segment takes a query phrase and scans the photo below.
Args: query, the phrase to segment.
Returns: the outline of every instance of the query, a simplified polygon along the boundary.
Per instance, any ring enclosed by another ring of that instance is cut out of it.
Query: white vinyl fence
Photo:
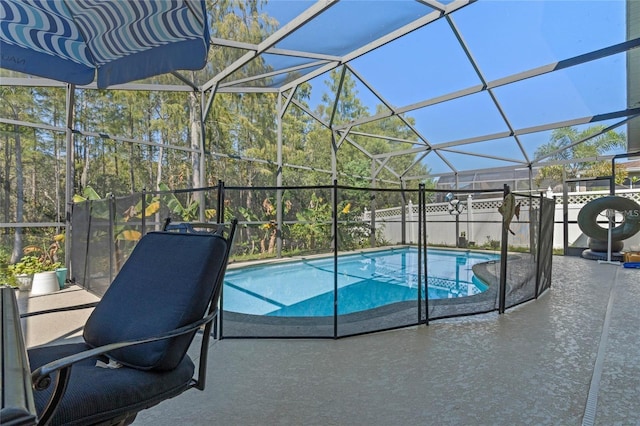
[[[502,203],[502,198],[473,200],[471,196],[459,201],[464,205],[458,217],[458,236],[463,235],[467,240],[481,246],[491,240],[500,241],[502,217],[497,209]],[[428,240],[430,244],[456,246],[456,218],[449,211],[450,203],[430,203],[426,206]],[[576,222],[579,210],[591,200],[607,195],[609,191],[569,192],[568,199],[569,246],[588,247],[587,236],[583,234]],[[402,207],[393,208],[376,210],[375,215],[376,228],[384,240],[393,244],[402,243]],[[518,198],[521,207],[519,220],[514,218],[511,227],[516,235],[510,235],[509,244],[513,246],[528,246],[530,233],[529,224],[529,214],[537,211],[537,200],[533,198],[533,205],[529,206],[529,198]],[[556,198],[556,206],[553,248],[563,248],[563,204],[562,193],[547,192],[547,196]],[[409,201],[406,207],[406,243],[418,243],[418,205]],[[626,250],[640,251],[640,233],[624,241]],[[628,197],[640,204],[640,190],[617,190],[616,195]],[[371,218],[371,211],[365,211],[363,220],[368,223]],[[603,227],[606,220],[603,216]]]

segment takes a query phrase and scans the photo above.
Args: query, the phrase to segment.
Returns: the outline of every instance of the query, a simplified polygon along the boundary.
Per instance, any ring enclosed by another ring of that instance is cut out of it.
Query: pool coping
[[[250,267],[254,265],[257,266],[274,263],[287,263],[297,261],[305,261],[326,258],[330,258],[334,256],[333,252],[322,253],[306,255],[301,255],[279,258],[270,258],[242,261],[237,261],[231,260],[226,270],[231,270],[239,268]],[[387,250],[397,250],[409,248],[414,248],[418,249],[418,245],[406,244],[396,245],[357,249],[358,250],[340,251],[336,254],[339,256],[346,256],[354,254],[362,254]],[[499,251],[449,247],[429,246],[428,248],[446,251],[460,251],[496,255],[500,255]]]

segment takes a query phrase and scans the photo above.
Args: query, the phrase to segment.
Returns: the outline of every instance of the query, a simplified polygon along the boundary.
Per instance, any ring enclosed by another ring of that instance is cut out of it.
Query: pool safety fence
[[[301,337],[336,338],[427,323],[432,320],[504,310],[537,297],[550,287],[555,202],[543,195],[513,193],[514,209],[504,216],[498,211],[504,202],[505,191],[439,191],[421,186],[410,189],[362,188],[337,185],[286,187],[227,187],[221,182],[214,187],[177,191],[146,191],[126,196],[74,203],[72,211],[70,276],[77,284],[98,295],[104,293],[141,236],[147,232],[162,229],[166,217],[175,223],[229,223],[233,217],[239,220],[229,268],[265,267],[261,283],[226,283],[221,296],[217,332],[219,338],[274,337]],[[394,265],[366,260],[362,267],[369,275],[363,276],[350,270],[345,255],[359,253],[365,257],[386,249],[407,248],[412,252],[410,273]],[[311,276],[300,276],[295,283],[296,294],[267,266],[313,261],[317,259],[330,259],[315,283]],[[430,249],[437,249],[456,254],[475,253],[496,255],[496,259],[470,264],[460,255],[446,274],[429,260]],[[330,314],[312,315],[301,309],[313,301],[328,304]],[[364,303],[362,309],[344,309],[353,297],[376,300],[372,305]],[[400,215],[381,217],[375,213],[399,205],[406,206]],[[474,197],[500,200],[486,204],[486,209],[474,208],[468,201]],[[262,307],[256,311],[238,308],[238,300]],[[411,298],[394,299],[390,294],[411,292]],[[470,281],[478,282],[483,291],[469,291]],[[445,290],[447,295],[436,298],[428,296]]]

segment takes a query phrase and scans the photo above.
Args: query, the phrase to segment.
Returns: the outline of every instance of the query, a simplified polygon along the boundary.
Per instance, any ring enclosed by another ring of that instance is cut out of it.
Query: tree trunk
[[[84,143],[83,144],[83,166],[80,178],[80,188],[83,189],[87,187],[88,181],[88,174],[90,162],[89,149],[90,144],[87,139],[88,138],[83,138]],[[83,99],[83,110],[86,110],[88,108],[86,104],[86,96]],[[84,125],[82,125],[82,126],[84,130]]]
[[[2,180],[3,192],[3,200],[6,201],[2,203],[3,207],[3,223],[10,223],[10,210],[11,194],[10,175],[10,171],[12,160],[12,152],[9,145],[9,137],[7,133],[4,138],[5,139],[4,160],[4,175]]]
[[[135,152],[133,143],[130,143],[129,161],[129,169],[130,189],[130,193],[135,193],[135,177],[134,170],[135,166],[134,155]],[[130,128],[129,131],[129,135],[133,140],[135,137],[135,131],[132,114],[129,114],[129,124]]]
[[[20,133],[18,125],[14,125],[15,148],[16,164],[16,223],[23,223],[24,219],[24,182],[22,158],[22,153]],[[16,227],[14,231],[14,240],[13,249],[11,257],[11,264],[19,261],[22,256],[23,248],[23,237],[22,232],[23,228]],[[15,120],[19,119],[16,115]]]
[[[63,217],[62,208],[62,197],[60,187],[60,183],[62,180],[60,163],[59,162],[59,152],[58,135],[54,135],[53,139],[54,147],[54,158],[55,180],[55,207],[56,221],[64,221]],[[60,118],[58,112],[57,107],[54,111],[54,122],[57,126]],[[56,229],[56,233],[60,233],[60,229],[58,226]]]
[[[85,138],[83,154],[83,167],[80,179],[80,184],[81,188],[86,188],[88,184],[88,177],[89,163],[90,163],[88,151],[89,151],[89,144]]]
[[[201,176],[201,162],[205,160],[202,158],[201,141],[201,118],[199,113],[200,109],[198,103],[198,97],[196,92],[189,93],[189,104],[191,147],[198,152],[191,152],[192,166],[192,188],[198,188],[203,187]],[[205,195],[203,191],[194,192],[191,202],[196,201],[199,203],[199,220],[204,221]]]
[[[134,148],[133,144],[130,144],[129,163],[129,171],[130,189],[130,193],[134,193],[135,192],[135,188],[134,161]]]
[[[189,108],[190,130],[191,148],[199,151],[197,152],[192,152],[191,155],[192,177],[192,187],[195,188],[202,187],[201,182],[200,163],[202,160],[200,157],[200,135],[201,131],[199,113],[198,99],[196,92],[189,93]]]

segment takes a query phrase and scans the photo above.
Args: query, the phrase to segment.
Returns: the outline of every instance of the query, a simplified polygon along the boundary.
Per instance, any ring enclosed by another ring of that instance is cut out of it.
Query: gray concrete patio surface
[[[554,256],[552,289],[537,300],[513,309],[500,316],[493,314],[434,322],[430,325],[336,340],[252,339],[246,340],[226,339],[212,344],[209,356],[207,389],[203,392],[192,390],[139,414],[134,425],[537,425],[640,425],[640,271],[578,258]],[[24,321],[29,345],[70,340],[80,329],[84,313],[47,314],[48,319],[30,318]],[[51,296],[20,298],[24,310],[40,309],[48,297],[51,304],[87,302],[91,297],[79,289],[69,289]]]

